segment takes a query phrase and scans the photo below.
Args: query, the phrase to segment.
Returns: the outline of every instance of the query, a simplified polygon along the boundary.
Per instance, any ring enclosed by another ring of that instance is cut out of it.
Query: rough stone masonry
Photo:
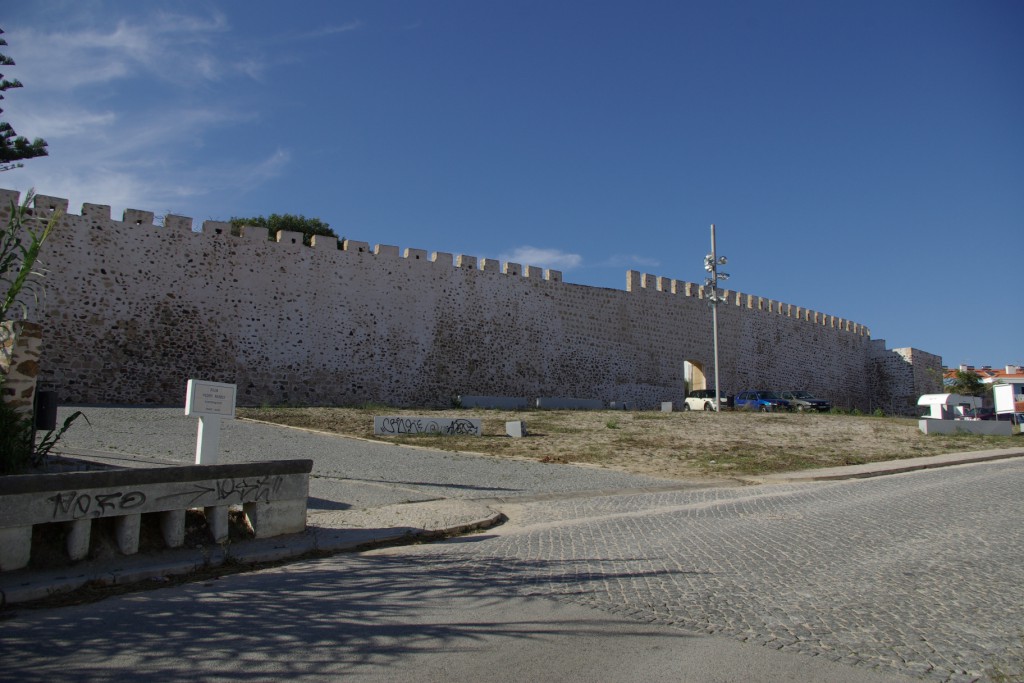
[[[46,296],[29,306],[29,319],[44,327],[39,379],[67,403],[144,403],[181,405],[189,377],[237,384],[239,405],[281,404],[334,405],[376,401],[398,406],[449,407],[456,395],[569,396],[655,409],[665,400],[681,405],[686,390],[710,386],[712,351],[711,316],[698,284],[629,271],[625,291],[564,283],[559,271],[437,252],[316,237],[312,247],[304,246],[299,233],[281,232],[270,242],[264,228],[245,228],[235,237],[227,223],[207,221],[196,231],[191,218],[169,215],[157,226],[152,212],[130,209],[113,221],[109,205],[83,204],[80,215],[69,214],[67,199],[36,195],[31,213],[41,221],[60,211],[59,224],[43,248]],[[845,407],[894,409],[917,397],[942,359],[915,349],[889,350],[862,325],[825,313],[729,290],[720,310],[720,371],[723,394],[746,389],[808,389]],[[18,192],[0,189],[0,220],[7,222]]]

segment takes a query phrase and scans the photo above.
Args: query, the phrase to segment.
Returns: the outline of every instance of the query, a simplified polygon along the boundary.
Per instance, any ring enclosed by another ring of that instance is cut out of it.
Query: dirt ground
[[[401,410],[382,406],[352,408],[239,408],[237,416],[375,440],[504,457],[519,457],[554,463],[582,463],[659,477],[680,478],[758,474],[845,465],[954,452],[1016,447],[1023,443],[1019,437],[989,437],[973,435],[923,435],[914,419],[828,414],[786,413],[770,414],[724,411],[720,414],[700,412],[594,411]],[[470,418],[483,419],[483,437],[437,435],[377,437],[373,433],[373,417],[387,415]],[[524,420],[528,435],[518,440],[506,435],[505,421]]]

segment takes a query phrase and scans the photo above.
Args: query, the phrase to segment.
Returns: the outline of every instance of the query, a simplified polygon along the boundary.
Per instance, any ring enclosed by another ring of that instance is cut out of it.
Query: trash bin
[[[36,391],[35,416],[35,428],[38,430],[45,430],[47,431],[56,429],[57,415],[57,396],[55,391]]]

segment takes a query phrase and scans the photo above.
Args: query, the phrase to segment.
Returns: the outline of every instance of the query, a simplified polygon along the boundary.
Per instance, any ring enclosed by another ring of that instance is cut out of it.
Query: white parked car
[[[685,411],[695,410],[714,411],[715,395],[715,391],[707,389],[691,391],[684,400],[683,409]],[[727,404],[727,397],[723,393],[720,397],[720,406],[724,408]]]

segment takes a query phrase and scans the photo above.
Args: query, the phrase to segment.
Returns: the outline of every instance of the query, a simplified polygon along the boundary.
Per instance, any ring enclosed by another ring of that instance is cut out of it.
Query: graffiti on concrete
[[[431,434],[450,436],[461,435],[482,436],[481,420],[465,418],[435,418],[408,416],[383,416],[374,418],[374,434],[388,436]]]
[[[146,495],[140,491],[100,493],[80,493],[76,491],[57,492],[46,500],[53,503],[52,519],[70,516],[74,519],[81,519],[87,517],[99,517],[109,514],[132,510],[141,506],[146,503]]]

